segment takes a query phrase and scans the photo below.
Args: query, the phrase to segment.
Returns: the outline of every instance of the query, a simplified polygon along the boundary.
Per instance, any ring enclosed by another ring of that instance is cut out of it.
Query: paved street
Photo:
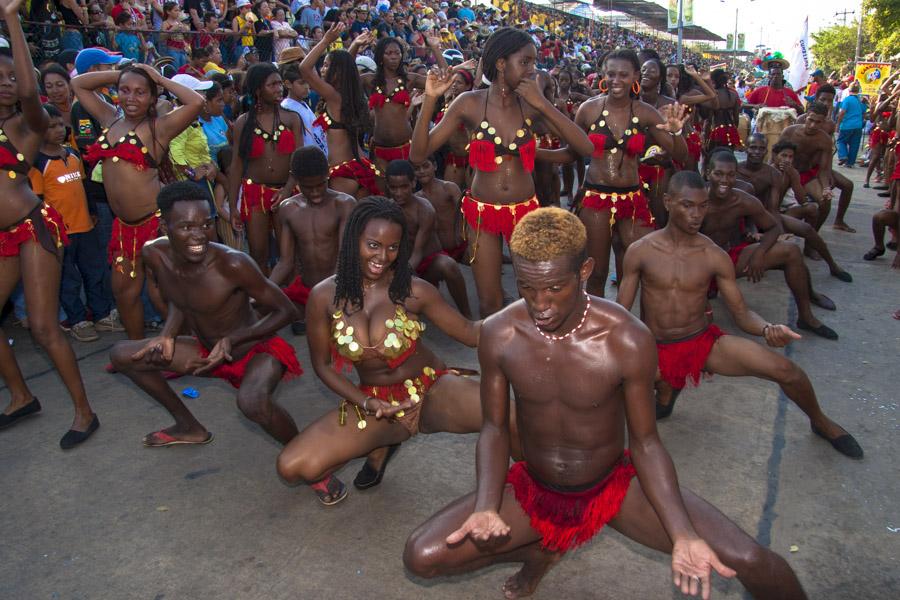
[[[389,467],[383,485],[363,494],[352,489],[348,500],[333,508],[321,507],[308,487],[288,488],[279,481],[273,468],[279,447],[237,411],[233,390],[225,381],[185,378],[172,382],[177,390],[196,386],[201,396],[187,404],[216,437],[210,446],[145,449],[141,437],[170,423],[164,411],[123,377],[104,373],[108,349],[120,336],[107,334],[93,344],[74,343],[89,395],[103,426],[85,446],[64,454],[56,444],[71,422],[71,408],[61,383],[44,354],[34,349],[28,331],[4,323],[30,387],[44,405],[44,414],[0,434],[0,529],[0,599],[147,599],[236,598],[252,600],[298,598],[453,599],[494,598],[513,566],[491,568],[472,576],[423,582],[406,575],[400,558],[409,531],[446,503],[474,489],[475,436],[423,435],[406,442]],[[870,216],[884,201],[862,186],[863,169],[841,170],[858,184],[847,220],[859,233],[833,232],[833,213],[822,231],[838,261],[855,277],[851,285],[830,277],[823,262],[810,263],[815,287],[836,301],[836,314],[816,309],[817,315],[842,336],[837,343],[806,335],[786,352],[809,373],[825,411],[855,435],[867,453],[863,462],[848,460],[810,432],[805,416],[766,381],[717,377],[681,395],[674,416],[660,425],[661,435],[675,461],[681,483],[708,499],[757,539],[787,557],[813,599],[895,598],[900,585],[900,519],[897,368],[900,326],[889,314],[900,307],[900,272],[890,270],[893,252],[869,264],[861,256],[871,247]],[[536,598],[674,598],[667,557],[639,547],[610,529],[559,563],[540,586]],[[305,339],[283,332],[294,344],[308,374],[281,387],[278,398],[302,427],[338,402],[311,372]],[[797,313],[780,273],[769,273],[760,284],[740,283],[750,307],[772,322],[794,322]],[[429,328],[425,339],[449,365],[477,368],[475,353]],[[715,598],[744,598],[740,584],[717,579]],[[717,322],[727,331],[736,331],[720,300],[713,303]],[[362,461],[353,461],[340,474],[349,485]],[[506,286],[514,290],[507,266]]]

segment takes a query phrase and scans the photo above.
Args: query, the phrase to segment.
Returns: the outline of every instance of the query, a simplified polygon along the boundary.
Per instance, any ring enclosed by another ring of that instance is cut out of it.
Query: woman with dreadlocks
[[[595,261],[595,268],[587,283],[587,293],[604,297],[610,252],[613,240],[623,252],[633,242],[654,229],[655,221],[644,193],[639,173],[639,161],[649,138],[665,152],[678,161],[688,153],[681,129],[685,121],[684,108],[676,103],[664,105],[660,110],[640,100],[641,86],[639,82],[641,67],[635,51],[620,49],[608,53],[603,61],[601,71],[603,79],[598,83],[601,94],[583,103],[576,114],[575,124],[587,133],[592,146],[592,158],[583,187],[584,195],[578,207],[578,215],[587,228],[587,251]],[[560,162],[570,162],[574,155],[572,150],[565,148],[557,151],[542,151],[540,158]]]
[[[196,92],[163,76],[148,65],[131,65],[120,71],[105,71],[82,74],[72,79],[72,86],[80,104],[103,126],[102,135],[85,151],[84,160],[93,163],[102,161],[102,169],[96,168],[93,173],[102,172],[103,183],[111,210],[116,216],[108,249],[108,258],[113,268],[111,283],[121,320],[130,339],[141,339],[144,335],[143,307],[140,297],[144,281],[141,250],[145,242],[158,237],[160,221],[156,198],[162,184],[174,180],[171,163],[168,159],[168,148],[170,141],[196,120],[204,104],[204,98]],[[181,105],[159,117],[156,108],[160,87],[174,95]],[[119,107],[112,105],[95,91],[108,86],[117,86]],[[155,287],[150,287],[151,297],[156,297]]]
[[[233,227],[238,231],[246,229],[250,255],[264,273],[268,273],[270,240],[274,223],[272,212],[281,191],[288,181],[291,155],[295,149],[303,144],[303,124],[298,114],[292,111],[279,109],[284,90],[281,76],[275,64],[259,62],[248,68],[244,81],[244,91],[249,103],[249,110],[238,118],[234,125],[234,144],[231,164],[229,168],[228,195]]]
[[[18,16],[21,0],[4,0],[0,8],[8,29],[11,49],[0,49],[0,167],[6,174],[0,178],[0,306],[4,305],[18,282],[22,279],[31,333],[35,340],[47,353],[68,391],[76,411],[72,427],[59,442],[63,449],[69,449],[86,440],[100,425],[88,401],[74,354],[57,323],[63,247],[67,240],[63,218],[54,208],[40,200],[30,189],[28,173],[43,141],[50,119],[41,104],[32,59]],[[10,392],[10,403],[0,415],[0,429],[8,427],[25,418],[41,411],[41,405],[28,389],[5,333],[0,330],[0,375]]]
[[[729,78],[727,73],[722,69],[715,69],[711,74],[716,96],[715,102],[709,122],[709,129],[706,134],[705,155],[708,159],[717,148],[726,147],[732,150],[743,147],[737,127],[741,108],[741,102],[736,92],[727,86]]]
[[[647,192],[650,210],[659,227],[663,227],[668,220],[663,203],[663,195],[667,189],[669,177],[674,173],[673,160],[649,137],[645,143],[642,156],[639,163],[639,173],[642,184]],[[640,100],[659,110],[664,106],[676,103],[676,99],[665,94],[670,91],[664,77],[665,71],[662,61],[657,57],[648,58],[642,65],[640,72]]]
[[[477,346],[481,323],[469,321],[452,308],[432,285],[414,276],[409,263],[412,247],[402,209],[394,202],[378,196],[363,199],[350,214],[341,243],[336,274],[317,285],[310,294],[307,306],[307,333],[311,362],[321,381],[341,397],[340,405],[307,427],[284,448],[276,463],[279,474],[289,483],[309,482],[323,504],[332,505],[344,499],[348,490],[332,473],[349,461],[383,447],[395,446],[417,433],[470,433],[480,430],[482,418],[478,383],[447,370],[444,364],[420,339],[425,328],[424,317],[449,336],[471,347]],[[378,467],[367,462],[354,483],[360,490],[380,483],[389,455],[385,453]],[[355,368],[359,385],[342,373]]]
[[[354,58],[348,51],[338,50],[328,53],[324,60],[321,77],[315,65],[346,28],[343,23],[335,23],[306,56],[299,66],[302,77],[322,99],[317,110],[319,116],[314,123],[327,133],[330,188],[359,198],[381,193],[376,181],[376,171],[374,165],[362,155],[359,140],[369,128],[369,115]]]
[[[373,115],[372,154],[375,166],[381,173],[385,173],[388,163],[394,159],[408,160],[412,128],[406,111],[411,102],[410,88],[424,89],[425,85],[425,76],[417,73],[407,73],[404,64],[404,48],[396,38],[388,37],[379,39],[373,52],[377,72],[360,77],[363,87],[369,97],[368,105]],[[447,64],[440,49],[440,38],[426,35],[427,46],[433,54],[440,69],[447,69]]]
[[[697,171],[702,155],[702,123],[697,104],[713,109],[718,107],[716,93],[707,81],[696,70],[692,65],[671,64],[666,67],[666,79],[678,103],[684,105],[686,112],[690,115],[685,132],[688,154],[684,162],[680,164],[681,170],[692,170]]]
[[[453,83],[453,73],[429,72],[425,90],[426,95],[413,135],[410,157],[413,162],[420,162],[445,144],[462,124],[473,133],[470,139],[469,164],[475,171],[471,188],[462,198],[462,208],[470,250],[469,254],[477,289],[482,318],[502,308],[503,294],[501,282],[502,238],[508,241],[517,222],[526,214],[538,208],[533,177],[536,149],[533,126],[537,121],[551,125],[579,156],[588,155],[593,148],[584,133],[545,97],[535,81],[536,48],[532,39],[524,30],[502,28],[495,31],[485,44],[481,62],[484,74],[492,84],[487,88],[464,93],[454,100],[439,123],[429,132],[429,123],[440,98]],[[566,162],[575,160],[574,154]]]

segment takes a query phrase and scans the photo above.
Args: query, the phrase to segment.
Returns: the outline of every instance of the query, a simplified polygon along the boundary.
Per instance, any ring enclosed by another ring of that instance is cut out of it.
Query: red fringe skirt
[[[675,389],[684,389],[689,378],[695,387],[700,384],[703,368],[715,342],[721,337],[726,334],[714,324],[710,324],[706,329],[686,339],[670,342],[666,341],[662,342],[657,341],[660,374],[662,379]]]
[[[35,229],[43,227],[49,234],[55,244],[54,252],[68,244],[68,238],[63,219],[59,212],[49,204],[44,203],[37,206],[23,221],[7,230],[0,232],[0,257],[5,258],[19,256],[21,244],[31,241],[45,246],[39,237],[39,232]],[[40,217],[40,223],[36,225],[35,220]],[[45,248],[50,252],[50,248]]]
[[[890,140],[890,136],[889,132],[882,129],[876,126],[870,133],[869,142],[869,147],[874,147],[880,145],[884,145],[888,144]]]
[[[278,336],[274,336],[255,345],[241,358],[234,362],[221,364],[211,372],[210,376],[226,380],[235,388],[239,388],[246,373],[248,363],[256,355],[262,353],[269,354],[279,361],[286,369],[282,381],[301,375],[303,371],[297,359],[294,348],[282,338]],[[201,345],[199,350],[201,359],[209,356],[210,351]]]
[[[702,140],[700,135],[696,130],[692,130],[686,138],[686,143],[688,152],[695,162],[700,162],[702,151]]]
[[[587,490],[575,492],[559,491],[546,487],[532,477],[524,461],[513,464],[508,473],[507,482],[512,485],[517,502],[530,519],[530,524],[542,537],[541,544],[543,548],[556,552],[564,552],[576,548],[591,539],[618,513],[628,491],[630,483],[636,472],[630,460],[630,453],[626,450],[609,474],[597,484]]]
[[[332,178],[345,178],[357,181],[359,185],[366,189],[371,195],[382,195],[381,190],[377,187],[376,178],[378,172],[370,161],[362,157],[358,159],[353,159],[337,165],[330,167],[328,175]]]
[[[734,148],[741,148],[742,144],[738,130],[734,125],[720,125],[713,128],[709,133],[708,140],[711,144],[715,144],[719,146],[725,145]]]
[[[253,212],[271,213],[280,189],[263,184],[254,182],[250,179],[246,179],[242,184],[241,189],[241,210],[240,212],[242,221],[246,223],[250,221]]]
[[[526,215],[540,207],[536,195],[523,202],[504,205],[499,205],[481,201],[474,197],[471,192],[467,192],[462,198],[461,211],[468,225],[478,233],[482,231],[495,235],[502,235],[508,243],[516,224]]]
[[[618,221],[625,219],[638,220],[646,227],[655,228],[655,221],[649,209],[649,202],[640,185],[628,188],[615,188],[606,186],[594,185],[590,188],[586,188],[582,203],[583,207],[598,211],[610,211],[610,228]]]
[[[468,167],[468,155],[459,155],[449,152],[445,156],[445,165],[451,165],[457,168],[464,169]]]
[[[408,142],[400,146],[394,147],[385,147],[374,145],[372,146],[373,152],[376,157],[389,162],[393,160],[408,160],[409,158],[411,142]]]
[[[128,224],[117,217],[113,220],[111,237],[108,246],[108,262],[118,272],[124,274],[126,261],[131,263],[130,277],[136,278],[135,268],[142,249],[145,243],[160,236],[160,212],[158,210],[136,224]]]
[[[311,289],[303,284],[300,276],[297,276],[291,283],[291,284],[283,289],[283,292],[292,302],[306,306]]]

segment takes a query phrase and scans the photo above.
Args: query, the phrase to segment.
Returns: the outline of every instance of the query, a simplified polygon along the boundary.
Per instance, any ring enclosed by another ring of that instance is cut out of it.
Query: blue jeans
[[[838,159],[849,165],[855,165],[862,137],[862,128],[855,129],[841,129],[838,134],[837,143]]]
[[[94,321],[104,318],[109,315],[112,307],[112,296],[104,288],[104,275],[108,268],[105,258],[105,252],[96,229],[86,232],[69,235],[69,244],[65,249],[62,268],[62,275],[60,287],[60,304],[67,315],[71,326],[87,319],[86,308],[81,296],[82,288]]]
[[[161,50],[161,54],[173,58],[173,66],[176,70],[187,63],[188,61],[186,52],[177,50],[166,46],[163,46]]]
[[[84,48],[84,44],[81,31],[73,30],[66,30],[62,32],[61,47],[64,50],[74,50],[79,51]]]

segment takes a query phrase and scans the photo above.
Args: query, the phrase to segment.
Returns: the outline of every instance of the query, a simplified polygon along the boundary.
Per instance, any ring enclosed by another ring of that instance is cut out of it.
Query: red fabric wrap
[[[19,161],[15,155],[6,147],[0,146],[0,168],[14,167],[19,165],[23,161]]]
[[[644,150],[646,142],[646,137],[640,132],[629,137],[628,141],[626,142],[625,149],[626,153],[632,156],[641,154]]]
[[[374,167],[370,161],[361,157],[330,167],[329,174],[331,178],[345,178],[355,180],[372,195],[380,195],[382,194],[376,183],[376,172]]]
[[[373,152],[376,157],[389,162],[395,160],[409,160],[411,142],[408,142],[400,146],[394,147],[385,147],[373,145]]]
[[[303,284],[300,276],[297,276],[291,283],[291,284],[283,289],[283,292],[292,302],[306,306],[311,289]]]
[[[890,137],[888,132],[878,127],[875,127],[870,134],[869,142],[869,146],[872,147],[879,145],[886,145],[890,141]]]
[[[801,186],[802,185],[804,186],[808,183],[817,177],[819,172],[819,167],[817,165],[806,171],[799,172]]]
[[[736,266],[743,249],[750,245],[752,242],[742,242],[726,250],[729,256],[734,265]]]
[[[242,221],[246,223],[250,221],[253,212],[271,213],[280,189],[253,182],[249,179],[243,181],[241,187],[241,208],[240,212]]]
[[[456,261],[460,263],[465,255],[468,246],[468,242],[464,239],[459,245],[454,248],[447,250],[445,248],[445,253]]]
[[[694,386],[700,385],[702,370],[716,340],[726,334],[714,324],[710,324],[706,329],[687,339],[668,343],[657,342],[660,377],[675,389],[683,389],[686,385],[689,378]]]
[[[651,184],[655,183],[661,179],[665,169],[659,165],[651,165],[643,163],[640,163],[638,169],[640,178],[644,183]]]
[[[606,136],[602,134],[592,133],[588,135],[588,138],[594,146],[594,150],[591,157],[595,157],[599,158],[602,157],[605,151]]]
[[[387,99],[385,95],[378,92],[376,92],[370,95],[368,105],[370,110],[383,107]]]
[[[132,262],[132,269],[138,258],[145,243],[159,237],[160,217],[158,213],[154,213],[144,220],[134,225],[127,224],[117,217],[113,220],[111,237],[108,246],[108,262],[116,270],[121,273],[125,273],[124,261]]]
[[[21,245],[30,241],[40,243],[31,217],[7,230],[0,231],[0,257],[5,258],[19,256]],[[44,225],[53,237],[57,248],[68,245],[69,242],[63,219],[59,212],[50,205],[45,203],[41,209],[41,214]]]
[[[445,165],[451,165],[461,169],[468,167],[469,159],[468,155],[459,155],[449,152],[445,156]]]
[[[605,478],[587,490],[575,492],[558,491],[544,486],[529,473],[525,461],[514,463],[508,472],[507,483],[511,484],[517,501],[530,520],[531,527],[541,534],[541,546],[549,551],[564,552],[579,547],[598,533],[619,511],[628,491],[632,478],[637,474],[630,460],[630,454],[627,450]]]
[[[254,356],[261,353],[269,354],[279,361],[285,368],[285,372],[282,377],[282,381],[301,375],[303,371],[297,359],[294,348],[282,338],[278,336],[274,336],[255,345],[241,358],[236,361],[221,364],[211,372],[210,376],[226,380],[235,388],[240,388],[241,384],[246,373],[247,365]],[[200,345],[199,352],[201,359],[209,356],[210,351]]]
[[[639,220],[646,227],[655,228],[655,221],[649,208],[649,202],[642,189],[625,193],[603,192],[587,189],[582,202],[583,207],[598,211],[610,211],[610,227],[616,222],[625,219]]]
[[[537,197],[518,203],[506,205],[497,205],[480,201],[468,192],[463,197],[461,205],[461,211],[468,225],[477,232],[483,231],[495,235],[502,235],[508,243],[516,224],[526,215],[540,207]]]
[[[729,146],[733,148],[741,148],[742,146],[739,133],[737,129],[734,125],[719,125],[711,130],[708,138],[710,142]]]
[[[140,147],[136,144],[127,143],[123,143],[103,149],[99,143],[94,143],[86,148],[83,157],[85,162],[93,164],[103,159],[115,157],[133,164],[139,170],[144,170],[150,166],[147,160],[147,155],[146,148]]]
[[[416,269],[417,276],[423,277],[425,273],[434,261],[439,254],[448,255],[446,251],[442,250],[441,251],[435,252],[425,257],[420,261],[419,265]]]
[[[692,130],[686,138],[686,143],[688,152],[695,162],[699,162],[702,154],[702,140],[700,135],[696,130]]]

